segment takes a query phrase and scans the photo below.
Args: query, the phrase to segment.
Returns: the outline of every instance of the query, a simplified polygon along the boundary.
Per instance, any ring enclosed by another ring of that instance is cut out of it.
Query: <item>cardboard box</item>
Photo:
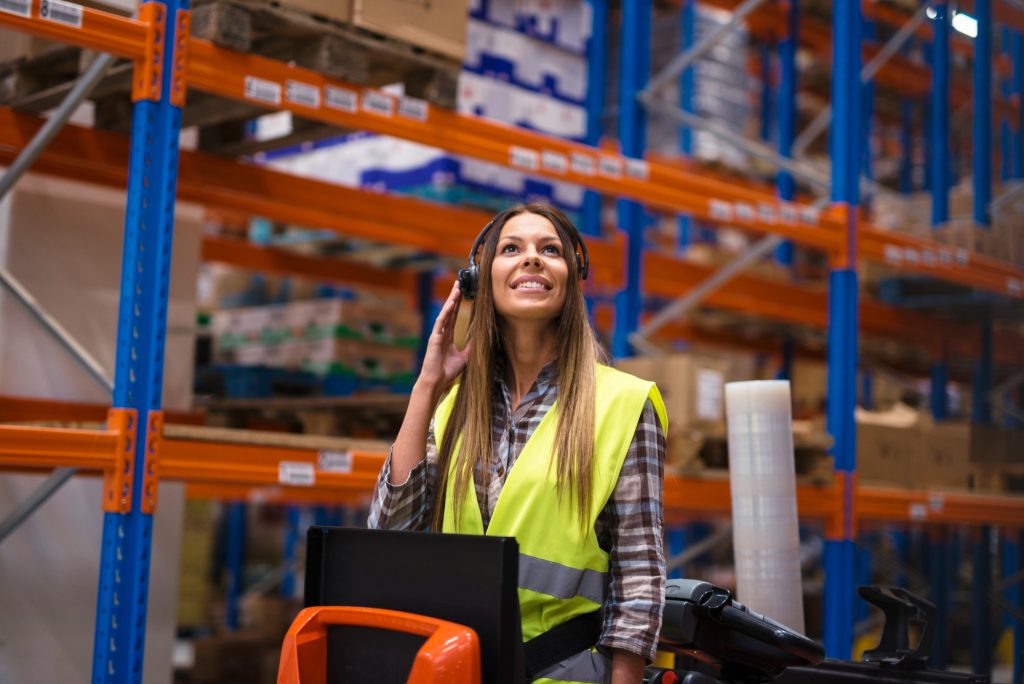
[[[921,449],[920,432],[915,429],[866,424],[858,424],[857,429],[857,472],[859,481],[869,484],[881,484],[909,488],[915,485],[915,469]]]
[[[229,634],[220,634],[196,640],[194,646],[194,663],[191,675],[194,680],[204,684],[231,684],[245,682],[249,683],[263,680],[262,670],[266,662],[265,654],[270,650],[280,650],[280,643],[269,638],[265,634],[240,632]]]
[[[355,26],[396,38],[455,59],[462,61],[465,51],[468,15],[468,3],[464,0],[447,0],[443,2],[433,2],[429,0],[353,0],[351,7],[351,22]]]
[[[638,377],[656,382],[665,402],[669,423],[669,435],[681,434],[694,429],[724,429],[724,383],[729,371],[729,361],[712,357],[683,353],[665,355],[661,358],[649,357],[638,357],[620,360],[617,364],[618,369]]]

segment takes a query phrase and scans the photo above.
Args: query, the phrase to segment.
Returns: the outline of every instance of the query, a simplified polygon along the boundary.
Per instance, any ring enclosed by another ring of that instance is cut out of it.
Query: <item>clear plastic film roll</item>
[[[730,383],[725,386],[734,547],[738,599],[752,609],[800,632],[804,631],[799,535],[797,511],[790,389],[789,381],[751,381]]]

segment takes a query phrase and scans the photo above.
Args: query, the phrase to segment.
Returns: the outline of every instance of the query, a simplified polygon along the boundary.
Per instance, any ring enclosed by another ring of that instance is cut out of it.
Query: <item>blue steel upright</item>
[[[947,420],[949,414],[948,407],[948,398],[947,389],[949,373],[945,360],[932,364],[930,378],[930,404],[933,418],[937,421]]]
[[[1004,624],[1012,630],[1012,651],[1014,655],[1012,684],[1024,684],[1024,621],[1019,617],[1024,609],[1023,592],[1019,581],[1004,588],[1003,598],[1007,605],[1015,609],[1017,614],[1011,614],[1008,610],[1004,614]],[[1024,544],[1024,532],[1012,529],[1005,529],[1002,535],[1001,574],[1005,579],[1022,571],[1021,549]]]
[[[787,33],[778,45],[780,69],[776,109],[777,129],[777,149],[780,156],[792,159],[792,147],[795,135],[798,79],[797,54],[799,47],[799,3],[795,0],[785,0],[784,5],[787,12]],[[795,193],[795,184],[791,173],[780,169],[776,177],[776,185],[779,198],[786,201],[794,200]],[[789,241],[783,241],[775,249],[774,257],[776,262],[784,266],[791,266],[793,262],[793,244]]]
[[[972,548],[972,590],[971,613],[971,635],[972,671],[977,674],[991,676],[993,642],[991,634],[991,618],[990,607],[991,603],[988,593],[992,585],[991,545],[991,526],[983,525],[973,531],[974,535],[971,540]]]
[[[605,106],[605,79],[607,72],[607,50],[608,0],[587,0],[591,13],[591,34],[587,46],[587,90],[585,100],[585,105],[587,120],[585,143],[596,147],[600,142],[602,131],[602,116]],[[586,190],[584,197],[580,230],[585,235],[599,236],[601,232],[601,199],[599,194],[592,190]]]
[[[991,403],[988,396],[991,390],[992,374],[993,331],[991,318],[988,318],[981,323],[980,338],[980,352],[973,369],[972,386],[972,422],[976,424],[989,424],[992,420]]]
[[[695,7],[695,0],[682,0],[680,11],[680,23],[679,27],[681,52],[688,50],[694,45],[696,16]],[[692,65],[683,70],[679,77],[679,106],[683,111],[694,113],[693,101],[695,72]],[[678,247],[683,250],[690,245],[693,240],[693,218],[688,215],[680,215],[678,221],[679,230]],[[679,130],[679,148],[683,155],[688,158],[692,156],[693,150],[693,130],[687,126],[681,126]]]
[[[829,276],[828,319],[828,346],[827,427],[834,441],[833,452],[836,470],[844,479],[843,517],[839,530],[830,530],[825,543],[825,646],[828,657],[845,659],[850,658],[853,638],[855,546],[852,508],[854,475],[856,464],[856,436],[854,419],[858,352],[858,292],[856,262],[856,237],[862,138],[860,95],[861,6],[859,0],[837,0],[833,5],[832,124],[829,143],[833,161],[831,201],[847,207],[847,222],[841,259]]]
[[[651,0],[636,0],[622,4],[622,26],[620,43],[619,134],[621,153],[625,156],[639,159],[643,158],[646,144],[646,114],[636,95],[645,88],[649,78],[651,55],[650,45],[652,10]],[[638,329],[642,304],[640,287],[641,279],[644,219],[643,207],[637,201],[622,199],[617,201],[618,226],[626,232],[627,246],[625,269],[626,287],[620,294],[616,313],[611,353],[617,358],[631,356],[633,351],[627,337]]]
[[[947,222],[949,217],[949,159],[950,155],[949,74],[949,46],[952,12],[946,2],[937,2],[933,5],[936,15],[933,24],[933,41],[931,58],[932,80],[932,88],[929,112],[929,142],[927,148],[930,153],[929,179],[932,196],[932,223],[933,227]]]
[[[973,217],[976,224],[988,227],[991,223],[990,206],[992,191],[992,23],[991,0],[975,0],[974,7],[978,33],[974,41],[973,106],[974,114],[972,118],[973,166],[973,182],[974,198]]]
[[[132,125],[120,293],[113,407],[135,409],[139,428],[135,446],[131,510],[126,513],[105,512],[98,587],[92,675],[92,684],[137,684],[142,678],[153,518],[140,507],[148,464],[146,430],[150,412],[161,410],[167,309],[174,217],[181,108],[171,104],[176,11],[188,9],[188,0],[167,0],[162,3],[166,13],[160,101],[140,100],[134,104]]]
[[[1010,162],[1009,173],[1011,178],[1024,178],[1024,107],[1017,107],[1018,119],[1015,126],[1011,126],[1010,143]],[[1010,53],[1012,68],[1012,90],[1019,100],[1024,99],[1024,34],[1020,31],[1013,31],[1010,40]]]

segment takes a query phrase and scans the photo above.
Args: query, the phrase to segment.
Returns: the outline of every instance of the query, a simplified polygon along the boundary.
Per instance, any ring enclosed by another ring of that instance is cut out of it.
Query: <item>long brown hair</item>
[[[576,258],[575,227],[559,208],[543,202],[532,202],[513,206],[496,216],[478,255],[480,278],[469,325],[468,338],[474,341],[469,359],[460,379],[453,407],[438,451],[432,529],[439,532],[443,524],[445,504],[454,505],[456,522],[460,518],[475,466],[479,463],[484,477],[488,477],[488,460],[492,451],[492,404],[498,398],[494,380],[498,356],[504,353],[498,315],[495,309],[491,280],[491,269],[500,235],[506,222],[517,215],[528,213],[543,216],[553,224],[560,238],[568,268],[567,291],[563,309],[557,321],[556,364],[558,385],[556,442],[557,474],[557,496],[561,502],[566,491],[571,494],[570,501],[576,504],[581,526],[586,527],[592,496],[592,465],[595,429],[595,363],[608,361],[589,322]],[[446,502],[446,491],[453,457],[455,461],[455,500]],[[461,447],[455,455],[455,445],[461,435]]]

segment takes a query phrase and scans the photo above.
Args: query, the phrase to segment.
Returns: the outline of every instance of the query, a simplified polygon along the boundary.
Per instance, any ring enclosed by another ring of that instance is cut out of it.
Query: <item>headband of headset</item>
[[[472,300],[476,297],[479,280],[479,267],[475,260],[477,252],[493,225],[503,214],[499,214],[489,222],[480,232],[474,242],[469,257],[469,267],[459,270],[457,275],[462,296],[465,300]],[[578,273],[581,280],[586,279],[589,271],[589,255],[585,244],[575,227],[569,223],[568,227],[570,238],[579,251],[574,250]]]

